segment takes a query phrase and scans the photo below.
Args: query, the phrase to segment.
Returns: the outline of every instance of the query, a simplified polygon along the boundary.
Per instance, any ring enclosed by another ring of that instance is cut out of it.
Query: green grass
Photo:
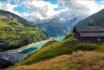
[[[21,47],[28,44],[35,42],[40,41],[47,38],[43,32],[41,30],[37,29],[36,28],[29,25],[25,25],[25,23],[22,23],[17,20],[17,18],[9,18],[5,16],[3,17],[6,17],[6,21],[0,20],[0,43],[4,44],[1,46],[0,47],[5,47],[4,51],[5,50],[12,49]],[[3,16],[4,15],[0,15],[1,19]]]
[[[65,55],[67,54],[59,56],[46,60],[40,61],[42,62],[35,63],[28,65],[24,65],[16,66],[12,68],[7,69],[10,70],[86,70],[84,69],[89,70],[104,70],[104,53],[92,51],[77,51],[79,52],[75,52],[71,54],[69,54]]]
[[[88,51],[97,50],[99,46],[99,45],[94,43],[90,43],[80,42],[75,39],[73,35],[68,36],[70,37],[66,37],[68,38],[62,41],[56,42],[51,42],[45,45],[45,46],[35,53],[34,53],[27,58],[21,62],[16,64],[17,65],[22,65],[26,64],[26,65],[41,61],[47,59],[58,56],[65,54],[71,54],[72,52],[81,50],[84,51]]]
[[[50,42],[45,45],[38,51],[29,56],[24,60],[22,62],[18,63],[11,67],[10,66],[10,70],[13,68],[15,68],[17,66],[26,65],[30,65],[35,63],[40,62],[44,60],[48,59],[62,55],[70,54],[77,51],[93,51],[104,52],[104,43],[103,45],[104,42],[92,43],[85,42],[81,42],[75,39],[73,34],[68,36],[64,39],[66,40],[60,41]]]

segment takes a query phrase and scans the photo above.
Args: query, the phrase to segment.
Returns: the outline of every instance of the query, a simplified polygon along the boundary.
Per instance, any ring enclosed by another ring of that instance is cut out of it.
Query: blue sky
[[[104,0],[100,0],[96,0],[97,3],[101,3],[103,1],[104,1]]]
[[[64,12],[72,14],[74,11],[74,15],[75,13],[77,16],[77,12],[79,15],[79,11],[82,15],[83,12],[83,14],[87,14],[91,15],[91,14],[95,13],[104,8],[104,0],[0,0],[0,9],[2,9],[10,11],[23,17],[30,20],[34,20],[32,19],[34,18],[42,20],[46,19],[51,18],[59,14]]]
[[[49,2],[53,4],[58,4],[57,0],[45,0],[43,1]]]
[[[23,1],[32,1],[30,0],[17,0],[18,3],[16,3],[16,0],[0,0],[2,2],[9,3],[15,5],[17,5],[17,4],[22,2]],[[26,7],[22,5],[19,5],[17,7],[13,8],[13,10],[18,12],[21,13],[26,11],[24,10],[28,9]],[[58,0],[44,0],[42,1],[48,2],[54,5],[59,3],[56,1]],[[55,11],[58,11],[60,9],[58,8],[54,8]],[[37,0],[37,1],[38,1],[39,0]]]

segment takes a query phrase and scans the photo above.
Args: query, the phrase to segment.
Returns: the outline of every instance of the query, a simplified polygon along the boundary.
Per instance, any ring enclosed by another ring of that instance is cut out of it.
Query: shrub
[[[86,51],[96,50],[98,46],[97,44],[87,43],[82,43],[78,44],[77,46],[75,46],[74,50],[77,51],[79,50]]]

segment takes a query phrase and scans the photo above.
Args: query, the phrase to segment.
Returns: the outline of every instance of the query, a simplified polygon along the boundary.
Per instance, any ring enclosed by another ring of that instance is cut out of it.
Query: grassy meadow
[[[103,51],[104,53],[104,42],[91,43],[85,42],[81,42],[75,39],[74,36],[75,35],[70,35],[68,36],[67,36],[65,40],[61,41],[57,41],[48,43],[45,45],[38,51],[32,54],[27,58],[21,62],[16,64],[13,66],[7,69],[7,70],[11,70],[16,68],[14,67],[18,68],[15,70],[18,70],[20,68],[24,68],[24,70],[26,70],[26,67],[28,70],[27,65],[30,69],[31,70],[42,70],[37,68],[35,68],[39,65],[41,68],[41,64],[43,66],[42,68],[44,69],[45,67],[40,63],[43,63],[45,66],[45,60],[46,62],[46,66],[48,63],[48,61],[55,60],[53,59],[61,56],[68,55],[68,57],[70,56],[74,58],[73,52],[74,53],[76,53],[76,56],[77,56],[77,52],[80,51],[83,53],[82,56],[82,57],[86,58],[84,57],[87,56],[86,57],[88,56],[89,58],[88,53],[87,55],[83,56],[85,55],[84,54],[83,52],[85,52],[85,54],[88,52],[90,56],[91,54],[90,55],[90,51],[92,51],[92,53],[96,52],[95,54],[98,56],[100,55],[96,54],[97,53],[101,53],[104,54]],[[51,67],[48,69],[46,70],[53,70],[53,69],[50,69],[52,68],[50,62],[49,63],[48,67]],[[65,68],[65,69],[62,68],[61,70],[68,70],[68,69]],[[91,57],[93,60],[94,58],[92,55]],[[63,63],[58,63],[59,65],[64,63],[62,62]],[[65,65],[69,68],[70,66],[69,64],[69,66]],[[77,69],[75,67],[75,69],[76,70],[79,70]],[[72,69],[69,70],[75,70],[74,69]],[[54,70],[57,70],[57,68],[55,69]],[[104,58],[103,55],[102,58]],[[78,57],[75,58],[77,59]],[[74,64],[73,62],[72,65]],[[86,59],[87,61],[87,57]],[[79,61],[78,59],[77,61]],[[65,62],[67,62],[66,60]],[[35,65],[36,63],[36,67]],[[72,59],[71,60],[72,62]]]

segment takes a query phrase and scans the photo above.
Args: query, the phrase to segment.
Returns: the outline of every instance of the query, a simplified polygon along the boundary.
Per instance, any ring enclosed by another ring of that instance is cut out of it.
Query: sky
[[[78,14],[85,14],[90,15],[95,13],[99,11],[104,8],[104,0],[0,0],[0,9],[6,10],[14,13],[21,16],[22,17],[23,17],[28,20],[33,21],[38,19],[40,20],[44,20],[55,17],[57,15],[59,15],[64,12],[64,16],[66,11],[66,13],[68,13],[73,14],[71,13]]]

